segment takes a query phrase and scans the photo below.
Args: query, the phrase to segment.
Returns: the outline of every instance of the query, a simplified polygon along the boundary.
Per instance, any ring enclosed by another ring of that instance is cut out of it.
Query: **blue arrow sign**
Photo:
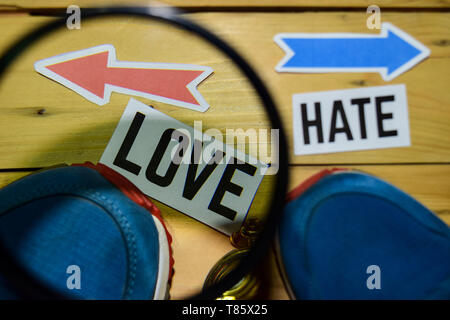
[[[430,55],[430,50],[422,44],[403,31],[388,23],[383,23],[380,35],[345,33],[293,33],[277,34],[273,40],[286,52],[286,56],[276,67],[277,72],[296,72],[313,73],[336,72],[379,72],[384,80],[388,81],[406,71]]]

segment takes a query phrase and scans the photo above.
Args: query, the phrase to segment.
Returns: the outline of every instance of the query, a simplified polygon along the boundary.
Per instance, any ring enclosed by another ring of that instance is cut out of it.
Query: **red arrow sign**
[[[41,60],[35,63],[36,71],[60,83],[78,93],[87,99],[101,106],[109,102],[111,91],[138,96],[200,111],[206,111],[209,106],[195,87],[214,71],[208,67],[183,64],[152,63],[116,61],[114,46],[108,45],[98,46]]]

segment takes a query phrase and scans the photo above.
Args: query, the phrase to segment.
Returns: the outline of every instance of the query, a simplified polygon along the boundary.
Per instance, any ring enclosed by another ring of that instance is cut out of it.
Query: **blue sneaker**
[[[0,190],[0,234],[3,244],[14,254],[18,261],[35,277],[57,292],[80,299],[167,299],[173,264],[171,249],[171,238],[165,227],[157,207],[125,178],[105,166],[87,163],[82,165],[60,167],[41,171],[18,180]],[[13,299],[18,298],[4,279],[0,279],[0,299]]]
[[[276,248],[279,265],[287,288],[291,297],[297,299],[450,299],[450,228],[433,213],[411,197],[395,187],[373,176],[359,172],[334,170],[325,170],[314,176],[289,194],[284,216],[277,235]]]

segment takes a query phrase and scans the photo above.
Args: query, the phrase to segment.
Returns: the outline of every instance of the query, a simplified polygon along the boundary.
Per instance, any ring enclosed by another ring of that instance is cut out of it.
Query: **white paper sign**
[[[228,235],[239,229],[245,218],[252,201],[267,168],[266,164],[202,133],[132,98],[126,108],[115,131],[99,161],[126,177],[147,195],[172,207]]]
[[[124,61],[117,61],[116,56],[116,51],[113,45],[104,44],[98,46],[62,54],[35,62],[35,70],[45,76],[61,84],[79,94],[88,100],[99,105],[104,105],[110,101],[110,96],[113,91],[124,94],[133,95],[198,111],[205,112],[209,107],[208,103],[198,91],[196,87],[214,71],[210,67],[185,64]]]
[[[293,95],[293,120],[294,150],[296,155],[303,155],[374,149],[410,146],[410,138],[406,89],[405,85],[392,85],[386,86],[297,94]]]
[[[410,35],[391,24],[384,22],[380,34],[336,33],[283,33],[275,35],[274,40],[287,54],[276,67],[277,72],[294,72],[315,73],[338,72],[379,72],[385,81],[391,80],[410,69],[430,55],[430,50]]]

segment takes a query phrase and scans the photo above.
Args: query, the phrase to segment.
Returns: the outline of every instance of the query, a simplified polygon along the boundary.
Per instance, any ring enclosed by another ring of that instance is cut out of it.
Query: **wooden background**
[[[409,193],[439,215],[446,223],[450,224],[450,22],[450,1],[430,0],[407,1],[309,0],[242,0],[170,0],[165,3],[179,6],[188,11],[185,15],[220,35],[242,53],[265,81],[276,101],[285,126],[289,142],[290,164],[290,189],[321,169],[335,166],[360,169],[386,180]],[[94,106],[69,90],[38,75],[32,67],[34,61],[60,53],[81,49],[98,44],[96,32],[106,29],[105,25],[83,29],[73,31],[68,40],[59,34],[52,44],[38,44],[22,56],[19,61],[11,66],[6,77],[0,81],[0,187],[39,168],[63,162],[97,161],[110,137],[129,97],[113,94],[110,105],[103,107]],[[407,88],[412,146],[403,148],[305,156],[294,156],[292,152],[292,94],[297,93],[393,84],[404,83]],[[431,50],[430,57],[409,71],[389,82],[383,81],[378,73],[316,74],[278,74],[273,70],[285,53],[272,41],[275,34],[285,32],[343,32],[380,33],[366,28],[366,7],[375,3],[381,7],[383,21],[391,23],[413,36]],[[169,35],[167,30],[160,30],[161,50],[139,50],[128,45],[135,42],[145,47],[146,29],[140,24],[133,21],[113,21],[101,36],[102,41],[109,38],[115,43],[119,60],[149,61],[149,55],[158,62],[180,62],[180,51],[170,49],[185,41],[185,49],[182,53],[187,63],[210,65],[216,70],[217,77],[206,80],[199,89],[212,106],[202,119],[221,129],[233,122],[238,127],[264,127],[264,115],[258,112],[257,101],[245,81],[222,56],[211,54],[211,49],[188,37]],[[159,203],[174,239],[175,275],[172,283],[171,296],[176,299],[193,293],[200,288],[208,271],[217,260],[232,248],[227,237]],[[87,6],[103,4],[99,1],[0,0],[0,49],[4,50],[22,35],[52,18],[44,16],[30,16],[29,12],[42,13],[49,9],[64,8],[72,4]],[[263,296],[272,299],[288,299],[271,253],[267,260],[270,275]],[[265,200],[270,194],[270,179],[264,179],[250,212],[256,214],[263,208]],[[181,113],[179,109],[161,104],[163,111],[190,124],[198,115]]]

